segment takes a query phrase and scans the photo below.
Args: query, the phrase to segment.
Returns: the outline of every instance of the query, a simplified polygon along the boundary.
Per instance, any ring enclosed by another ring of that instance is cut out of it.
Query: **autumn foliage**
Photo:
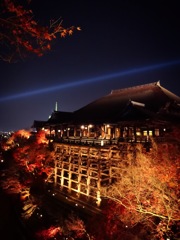
[[[62,229],[59,227],[54,226],[50,226],[48,229],[44,229],[37,232],[36,234],[36,238],[39,240],[44,239],[42,240],[46,240],[54,238],[58,235],[60,235],[61,237],[62,233]]]
[[[45,239],[44,240],[54,239],[65,240],[63,239],[72,240],[76,240],[74,239],[81,240],[91,240],[95,239],[91,237],[90,236],[86,231],[84,223],[82,220],[73,214],[70,214],[64,222],[61,227],[59,226],[50,226],[49,228],[40,230],[36,233],[36,236],[37,240]]]
[[[38,206],[38,202],[32,193],[42,194],[44,185],[46,180],[52,176],[53,170],[53,152],[49,150],[48,146],[48,142],[45,137],[45,133],[40,131],[36,136],[32,135],[29,131],[23,130],[19,130],[12,135],[2,147],[5,151],[12,151],[11,158],[7,161],[11,161],[10,167],[4,170],[3,178],[1,180],[1,187],[9,194],[18,194],[22,203],[22,215],[26,220],[31,216]]]
[[[27,8],[29,7],[25,0],[23,5],[18,4],[18,2],[13,0],[2,0],[0,4],[1,9],[0,16],[0,56],[2,60],[10,62],[17,60],[19,58],[23,59],[24,58],[31,53],[41,57],[45,52],[50,50],[52,45],[53,40],[59,37],[63,38],[69,35],[72,35],[75,30],[80,30],[80,27],[76,27],[72,26],[67,28],[63,27],[61,19],[51,20],[49,26],[41,26],[38,22],[34,17],[32,10]]]
[[[111,169],[113,177],[113,182],[101,190],[102,198],[101,215],[95,216],[85,223],[79,218],[74,216],[64,219],[63,224],[57,224],[57,222],[37,231],[37,239],[63,239],[69,237],[66,239],[121,240],[129,240],[140,239],[153,240],[178,239],[180,230],[180,208],[179,204],[180,194],[180,189],[179,185],[180,177],[180,152],[179,131],[177,128],[171,135],[171,141],[155,143],[152,138],[150,151],[146,152],[146,148],[141,144],[129,144],[128,154],[122,161],[117,163]],[[39,131],[36,135],[24,130],[19,130],[12,135],[2,147],[5,151],[12,151],[12,157],[13,161],[9,168],[4,170],[1,174],[1,187],[9,194],[19,194],[22,207],[22,217],[27,220],[31,218],[37,210],[41,200],[40,194],[43,194],[45,182],[53,176],[54,165],[54,153],[49,149],[47,140],[45,135],[45,131]]]
[[[180,163],[179,138],[174,137],[170,143],[160,143],[156,144],[152,139],[152,144],[150,152],[145,152],[142,145],[136,145],[133,149],[131,146],[132,153],[124,162],[120,163],[119,167],[114,170],[114,174],[116,177],[115,183],[104,189],[104,196],[111,201],[107,203],[109,206],[113,205],[114,213],[110,219],[116,219],[116,223],[113,227],[117,227],[117,223],[120,222],[128,228],[133,228],[140,224],[151,233],[155,233],[156,237],[153,239],[166,239],[166,237],[171,237],[174,226],[178,227],[180,220],[180,209],[179,205],[180,191],[179,183],[180,179],[179,171],[180,167]],[[180,135],[176,131],[176,135]]]

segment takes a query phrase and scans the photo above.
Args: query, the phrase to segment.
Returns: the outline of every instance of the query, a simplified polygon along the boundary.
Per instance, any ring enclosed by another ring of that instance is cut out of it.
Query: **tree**
[[[47,229],[44,229],[37,232],[36,235],[37,239],[41,240],[42,239],[46,240],[54,238],[55,239],[57,238],[55,238],[57,234],[60,235],[62,235],[62,229],[60,227],[56,226],[51,226]]]
[[[70,214],[66,219],[64,216],[64,220],[62,224],[61,222],[61,226],[57,225],[51,225],[49,228],[40,230],[36,232],[36,235],[37,239],[44,239],[46,240],[51,239],[53,238],[58,239],[81,240],[79,239],[86,240],[94,240],[94,238],[88,234],[85,228],[84,222],[76,216],[74,215],[76,214]]]
[[[167,144],[161,143],[157,144],[152,141],[152,147],[150,152],[144,152],[142,145],[135,146],[133,153],[128,157],[126,161],[119,163],[119,166],[114,167],[114,176],[116,180],[115,183],[104,189],[104,196],[111,201],[109,204],[114,203],[114,214],[123,224],[129,228],[133,227],[138,224],[142,224],[149,229],[155,232],[158,236],[162,235],[163,236],[171,234],[171,227],[177,224],[180,220],[180,211],[179,204],[180,190],[178,185],[179,181],[180,156],[179,149],[179,140],[174,140],[174,142]],[[165,239],[160,237],[157,239]]]
[[[23,4],[25,5],[20,5],[14,0],[2,0],[0,4],[1,9],[0,16],[0,56],[1,60],[5,61],[10,62],[27,57],[30,53],[34,54],[38,56],[42,56],[45,52],[51,50],[52,42],[58,37],[63,38],[68,35],[72,35],[75,30],[80,30],[80,27],[75,27],[73,26],[66,28],[62,25],[62,19],[58,19],[53,21],[51,20],[49,26],[40,26],[34,18],[32,10],[27,8],[29,0]]]
[[[19,130],[12,135],[2,147],[6,151],[13,150],[13,161],[11,158],[11,163],[10,167],[4,170],[3,179],[1,176],[1,186],[4,191],[9,194],[16,194],[20,196],[21,203],[23,212],[22,213],[23,218],[27,219],[30,218],[40,203],[39,198],[34,195],[43,193],[44,189],[43,189],[45,181],[53,172],[52,161],[53,163],[53,154],[48,148],[48,141],[46,141],[44,132],[39,132],[36,137],[32,137],[30,132],[23,130]]]
[[[22,188],[22,186],[19,181],[17,177],[13,175],[11,176],[6,176],[6,177],[5,181],[3,178],[1,182],[1,187],[6,193],[11,194],[17,194],[21,192]]]
[[[45,138],[45,134],[43,131],[38,133],[35,137],[30,137],[29,132],[27,131],[19,131],[15,133],[14,134],[8,141],[9,144],[9,142],[14,146],[18,145],[19,146],[15,148],[13,152],[13,157],[15,161],[17,166],[19,166],[19,170],[24,172],[25,175],[25,173],[29,174],[30,173],[33,178],[44,175],[42,177],[46,178],[50,177],[53,172],[53,158],[54,154],[53,152],[49,150],[48,143],[47,139]]]
[[[86,239],[90,240],[93,238],[87,233],[86,228],[84,222],[78,217],[73,214],[71,214],[65,222],[66,223],[66,227],[68,231],[68,232],[72,233],[74,239],[82,239],[86,238]]]

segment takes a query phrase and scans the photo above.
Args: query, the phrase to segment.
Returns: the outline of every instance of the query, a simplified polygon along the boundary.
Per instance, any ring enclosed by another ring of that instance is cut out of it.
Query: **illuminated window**
[[[151,129],[149,132],[149,136],[153,136],[153,133]]]
[[[107,134],[110,135],[111,135],[111,128],[108,128]]]
[[[144,131],[143,132],[143,136],[147,136],[148,134],[147,135],[147,130],[146,130]]]
[[[159,136],[159,129],[155,129],[155,136]]]
[[[141,136],[141,133],[140,128],[136,128],[136,134],[137,136]]]

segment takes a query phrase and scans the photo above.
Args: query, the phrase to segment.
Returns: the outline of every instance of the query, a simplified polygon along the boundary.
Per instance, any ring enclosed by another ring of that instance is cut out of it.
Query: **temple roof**
[[[50,115],[52,116],[48,119],[47,123],[52,124],[50,125],[55,124],[62,123],[66,123],[70,121],[71,118],[72,120],[72,114],[74,113],[68,112],[59,111],[55,111]]]
[[[35,120],[34,121],[31,127],[33,128],[37,128],[36,129],[44,127],[46,125],[47,121]]]
[[[165,112],[169,113],[169,108],[173,109],[172,106],[176,107],[177,112],[180,112],[180,106],[177,104],[180,104],[180,98],[176,95],[161,86],[159,81],[148,84],[140,85],[122,89],[114,90],[109,94],[101,98],[94,101],[80,109],[74,112],[73,116],[74,122],[105,122],[118,122],[128,120],[132,120],[132,121],[137,119],[141,120],[151,118],[157,118],[157,116],[161,117],[163,112],[163,117],[165,117]]]
[[[53,111],[50,117],[47,121],[40,121],[34,120],[34,122],[32,126],[30,127],[35,128],[40,128],[45,127],[50,125],[53,126],[51,125],[64,124],[69,123],[72,118],[72,113],[70,112],[57,111]]]
[[[107,95],[100,98],[74,112],[54,111],[49,119],[44,123],[44,121],[34,121],[34,125],[39,127],[44,124],[44,126],[50,125],[63,124],[94,124],[111,123],[134,122],[155,121],[160,120],[176,121],[180,121],[180,97],[161,86],[159,81],[152,83],[130,87],[128,88],[113,90]]]

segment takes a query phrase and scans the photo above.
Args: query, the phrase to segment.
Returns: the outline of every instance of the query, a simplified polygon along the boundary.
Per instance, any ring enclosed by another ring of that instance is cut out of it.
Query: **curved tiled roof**
[[[50,115],[52,116],[48,119],[47,123],[52,124],[50,125],[55,125],[59,123],[65,123],[69,122],[70,119],[72,119],[72,114],[71,112],[55,111]]]
[[[147,84],[121,89],[111,91],[111,93],[95,101],[94,101],[80,109],[74,112],[73,117],[75,122],[87,121],[88,122],[115,122],[128,119],[132,119],[132,120],[144,117],[145,120],[149,116],[156,115],[160,113],[167,105],[167,104],[171,105],[175,103],[180,103],[180,98],[166,89],[161,86],[159,81],[153,83]],[[132,104],[133,102],[138,104]],[[131,108],[130,104],[131,102]]]
[[[157,120],[180,121],[180,97],[161,86],[159,81],[151,83],[127,88],[114,90],[109,94],[98,99],[85,106],[78,110],[74,112],[70,112],[54,111],[51,116],[45,124],[43,120],[44,125],[71,124],[94,124],[126,122],[131,122],[136,121],[140,122],[148,120],[156,121]],[[40,126],[43,124],[38,121],[34,121],[34,125]]]

